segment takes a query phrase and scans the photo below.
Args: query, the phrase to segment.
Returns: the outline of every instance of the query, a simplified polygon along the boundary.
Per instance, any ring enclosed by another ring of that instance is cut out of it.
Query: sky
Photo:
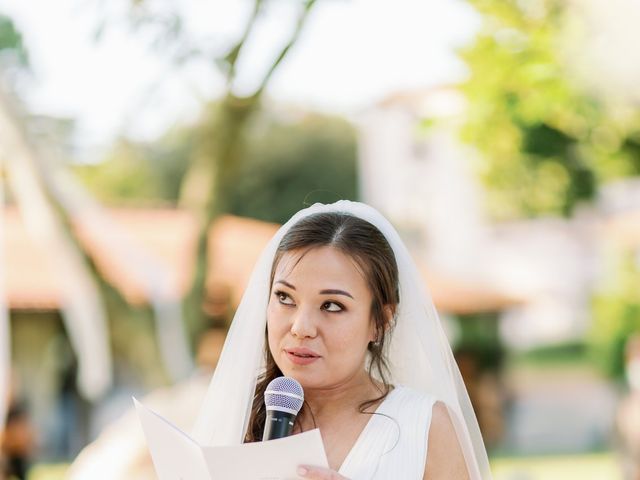
[[[146,31],[132,32],[122,20],[129,0],[0,0],[0,12],[11,17],[21,32],[30,54],[33,76],[22,88],[29,108],[36,113],[76,118],[77,124],[76,144],[82,149],[98,152],[120,134],[142,140],[151,140],[174,124],[195,118],[203,101],[219,96],[223,88],[222,78],[208,62],[194,63],[183,69],[176,68],[163,54],[150,48]],[[300,39],[273,77],[267,92],[272,99],[322,111],[351,115],[395,92],[453,82],[465,77],[465,67],[455,55],[455,49],[470,41],[479,24],[477,14],[463,0],[320,0],[312,13]],[[172,2],[147,0],[147,4],[160,11],[176,7],[182,12],[186,28],[210,50],[222,52],[227,42],[239,33],[249,6],[247,0],[176,0]],[[272,0],[240,60],[237,93],[249,93],[278,48],[292,31],[295,0]],[[99,41],[94,40],[94,31],[105,18],[109,27]]]

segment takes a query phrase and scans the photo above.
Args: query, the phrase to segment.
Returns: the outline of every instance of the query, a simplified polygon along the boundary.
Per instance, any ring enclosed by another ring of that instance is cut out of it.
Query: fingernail
[[[308,472],[307,468],[303,467],[298,467],[297,470],[297,474],[301,476],[305,476]]]

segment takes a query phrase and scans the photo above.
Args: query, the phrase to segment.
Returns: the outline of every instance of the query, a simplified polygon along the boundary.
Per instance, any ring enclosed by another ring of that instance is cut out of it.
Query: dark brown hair
[[[360,218],[346,213],[336,212],[312,214],[292,226],[283,237],[276,251],[272,265],[270,280],[270,290],[273,283],[276,267],[285,253],[296,250],[304,251],[325,246],[330,246],[353,258],[364,275],[372,295],[371,316],[376,327],[377,341],[369,343],[370,361],[368,368],[371,379],[375,370],[382,384],[381,396],[367,401],[359,406],[362,412],[368,407],[385,398],[389,391],[388,376],[388,367],[384,353],[385,342],[389,327],[385,313],[385,306],[390,306],[394,315],[399,301],[397,264],[392,250],[383,234],[372,224]],[[272,356],[266,341],[265,344],[266,371],[258,378],[245,442],[261,441],[266,415],[263,395],[267,386],[273,379],[282,375]],[[309,407],[304,404],[301,414]]]

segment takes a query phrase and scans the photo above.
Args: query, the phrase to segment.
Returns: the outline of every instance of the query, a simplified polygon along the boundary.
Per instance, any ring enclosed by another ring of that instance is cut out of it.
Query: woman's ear
[[[385,323],[385,333],[389,331],[393,325],[396,308],[392,305],[388,304],[383,307],[386,320]]]
[[[383,310],[385,318],[384,331],[385,334],[390,330],[393,325],[394,320],[395,308],[391,305],[384,305]],[[374,343],[380,341],[380,333],[374,322],[372,322],[372,331],[370,341]]]

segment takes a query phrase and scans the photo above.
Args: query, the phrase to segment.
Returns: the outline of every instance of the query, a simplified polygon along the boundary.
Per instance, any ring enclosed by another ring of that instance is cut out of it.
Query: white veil
[[[328,205],[317,203],[298,212],[279,229],[263,251],[254,269],[232,323],[218,364],[206,395],[193,432],[194,438],[203,445],[229,445],[242,443],[248,423],[257,377],[263,368],[265,329],[271,267],[278,244],[289,228],[304,217],[321,212],[342,212],[364,219],[378,228],[386,238],[395,255],[399,271],[399,287],[400,299],[395,328],[391,331],[388,354],[391,375],[390,383],[404,385],[420,391],[432,393],[446,404],[451,414],[471,478],[475,480],[491,478],[487,455],[466,389],[434,306],[421,277],[406,247],[394,227],[377,210],[363,203],[342,200]]]

